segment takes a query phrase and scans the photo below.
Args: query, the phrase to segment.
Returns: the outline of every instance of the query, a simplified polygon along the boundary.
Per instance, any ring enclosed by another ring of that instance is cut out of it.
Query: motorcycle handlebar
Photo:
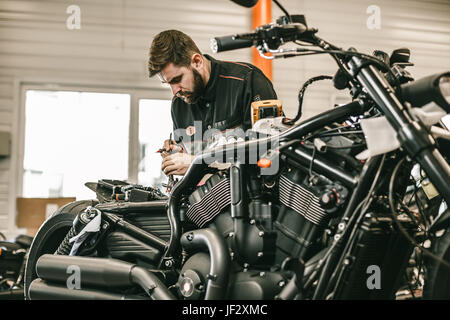
[[[227,36],[217,37],[212,38],[210,44],[211,50],[215,53],[232,50],[252,47],[253,43],[253,41],[252,40],[242,39],[236,39],[235,35],[231,36]]]

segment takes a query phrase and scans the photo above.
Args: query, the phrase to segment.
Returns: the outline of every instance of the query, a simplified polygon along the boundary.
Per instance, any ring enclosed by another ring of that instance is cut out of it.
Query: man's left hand
[[[165,157],[162,162],[161,170],[167,175],[184,175],[195,157],[195,156],[185,153],[175,153]]]

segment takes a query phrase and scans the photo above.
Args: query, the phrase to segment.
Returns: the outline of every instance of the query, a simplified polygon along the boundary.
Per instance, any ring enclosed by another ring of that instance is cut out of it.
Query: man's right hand
[[[182,147],[177,144],[176,143],[174,140],[171,141],[168,139],[164,141],[164,143],[162,149],[164,149],[165,150],[161,152],[162,159],[168,156],[169,154],[179,152],[183,152],[183,151]]]

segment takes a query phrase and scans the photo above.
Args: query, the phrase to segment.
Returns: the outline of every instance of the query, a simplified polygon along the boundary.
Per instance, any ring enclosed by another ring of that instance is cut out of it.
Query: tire
[[[438,261],[429,257],[426,269],[423,296],[424,299],[443,300],[450,300],[450,268],[442,264]],[[443,235],[434,241],[431,248],[433,253],[445,261],[450,262],[450,229],[447,229]]]
[[[80,201],[77,201],[67,204],[60,208],[47,220],[43,223],[34,238],[29,251],[25,270],[24,281],[24,291],[25,299],[29,300],[28,290],[31,282],[37,278],[35,267],[40,256],[50,253],[53,254],[57,249],[64,238],[72,226],[74,220],[78,213],[83,211],[87,206],[93,206],[98,203],[96,200],[84,200]]]

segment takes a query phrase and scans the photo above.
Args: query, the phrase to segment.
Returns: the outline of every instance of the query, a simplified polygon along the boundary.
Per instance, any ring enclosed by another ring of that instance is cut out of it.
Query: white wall
[[[209,42],[210,37],[249,31],[251,24],[251,11],[226,0],[70,0],[0,0],[0,131],[9,131],[12,135],[12,154],[10,158],[0,159],[0,231],[12,231],[15,227],[15,200],[18,190],[18,172],[22,169],[23,137],[23,102],[21,96],[23,89],[34,86],[56,88],[60,85],[72,87],[136,89],[149,93],[149,98],[170,98],[170,92],[162,88],[156,79],[148,79],[147,60],[149,46],[154,36],[160,31],[171,28],[180,29],[191,35],[205,53],[210,53]],[[410,70],[418,77],[450,69],[450,0],[417,1],[413,0],[281,0],[289,12],[305,14],[309,26],[319,28],[319,35],[331,42],[344,48],[352,46],[363,52],[370,53],[375,49],[381,49],[390,53],[395,48],[406,46],[412,50],[412,60],[417,66]],[[320,74],[334,74],[336,68],[333,61],[326,55],[274,61],[274,84],[288,116],[294,116],[297,105],[296,92],[307,78]],[[331,107],[331,98],[336,92],[328,82],[312,86],[306,95],[304,112],[307,117]],[[70,30],[66,27],[67,7],[73,4],[81,7],[81,30]],[[381,10],[381,30],[370,30],[365,26],[369,15],[365,12],[369,5],[378,5]],[[218,59],[251,61],[250,49],[242,49],[237,51],[215,55]],[[273,18],[282,14],[273,4]]]

